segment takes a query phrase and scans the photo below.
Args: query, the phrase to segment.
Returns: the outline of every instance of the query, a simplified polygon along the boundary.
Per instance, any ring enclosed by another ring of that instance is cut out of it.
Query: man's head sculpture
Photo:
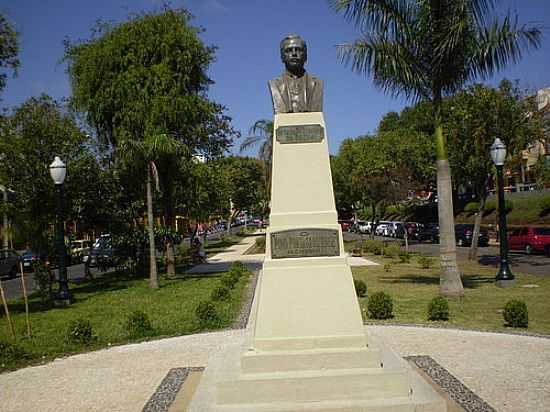
[[[280,42],[280,49],[281,59],[285,66],[287,71],[296,75],[302,75],[304,71],[304,65],[307,60],[307,45],[303,38],[294,34],[289,34]]]

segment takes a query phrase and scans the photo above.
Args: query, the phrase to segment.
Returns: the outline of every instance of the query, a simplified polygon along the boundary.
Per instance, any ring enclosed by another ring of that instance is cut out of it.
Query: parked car
[[[527,226],[512,230],[508,235],[508,240],[509,248],[515,250],[523,250],[526,254],[530,254],[534,252],[543,252],[548,256],[550,256],[550,228],[546,227],[539,227]]]
[[[73,264],[82,262],[85,255],[89,254],[89,251],[92,245],[92,242],[87,240],[76,240],[71,242],[70,247],[70,260]]]
[[[21,255],[21,256],[23,263],[23,267],[25,271],[32,271],[33,269],[33,265],[45,257],[41,256],[37,253],[31,250],[25,250]]]
[[[423,224],[417,224],[415,231],[412,234],[411,238],[419,241],[420,242],[428,241],[434,243],[439,243],[439,227],[438,223],[427,223]]]
[[[82,261],[90,267],[95,267],[101,263],[105,264],[109,266],[115,255],[111,240],[111,235],[107,234],[106,235],[102,235],[95,241],[88,254],[83,257]]]
[[[352,226],[353,222],[349,220],[339,220],[338,222],[341,226],[342,232],[345,232],[349,231]]]
[[[376,227],[375,232],[376,235],[381,236],[389,236],[390,234],[390,226],[391,222],[385,221],[380,221]]]
[[[405,231],[406,229],[402,222],[392,222],[393,227],[392,229],[391,236],[396,238],[400,238],[403,239],[405,235]]]
[[[456,224],[455,227],[455,234],[456,242],[458,246],[470,246],[472,243],[474,228],[474,224]],[[480,232],[478,238],[478,246],[484,247],[489,245],[489,238],[487,230],[480,228]]]
[[[10,278],[15,278],[19,270],[19,263],[21,259],[20,255],[16,251],[12,249],[0,249],[0,276],[6,275]]]

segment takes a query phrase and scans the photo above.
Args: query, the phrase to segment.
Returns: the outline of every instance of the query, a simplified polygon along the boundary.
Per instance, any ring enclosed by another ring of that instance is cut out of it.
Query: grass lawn
[[[148,287],[148,279],[115,272],[96,279],[78,284],[70,283],[70,289],[76,302],[67,308],[44,308],[37,296],[31,296],[30,303],[32,338],[27,340],[24,306],[22,299],[9,302],[9,307],[17,334],[17,347],[25,351],[23,355],[14,357],[4,343],[14,343],[3,310],[0,316],[0,372],[68,354],[92,350],[139,340],[130,338],[124,327],[128,314],[139,309],[147,314],[154,330],[146,339],[195,333],[209,329],[200,323],[195,314],[195,309],[200,301],[209,300],[212,290],[221,284],[218,276],[180,275],[173,280],[161,279],[159,290],[153,290]],[[238,317],[250,276],[241,276],[227,301],[214,302],[220,318],[219,328],[229,327]],[[78,318],[86,319],[91,323],[95,338],[90,345],[65,343],[65,333],[70,322]]]
[[[503,289],[495,286],[496,268],[482,266],[472,262],[460,262],[465,292],[464,298],[449,299],[450,319],[445,322],[431,322],[427,320],[427,307],[433,297],[438,296],[439,280],[439,262],[435,258],[433,267],[429,269],[421,269],[414,256],[409,263],[398,263],[399,259],[384,258],[368,254],[367,258],[382,264],[378,266],[352,268],[354,278],[364,280],[367,284],[369,294],[378,291],[384,291],[392,295],[394,307],[394,318],[382,322],[387,323],[398,323],[442,325],[448,327],[459,327],[495,331],[525,331],[550,335],[550,278],[514,273],[517,280],[517,287]],[[502,312],[507,301],[512,299],[522,300],[527,303],[529,314],[529,329],[516,329],[505,327]],[[367,301],[368,297],[359,298],[365,319],[370,321],[366,315]],[[392,262],[388,272],[384,268],[384,264]],[[539,287],[529,287],[535,284]]]

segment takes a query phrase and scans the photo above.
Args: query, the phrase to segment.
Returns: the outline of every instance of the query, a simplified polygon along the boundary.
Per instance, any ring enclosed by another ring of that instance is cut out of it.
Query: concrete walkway
[[[7,412],[31,411],[62,411],[66,412],[103,411],[133,412],[141,410],[171,368],[207,366],[208,358],[229,345],[242,345],[249,330],[240,329],[170,338],[137,344],[125,345],[55,360],[45,365],[27,368],[0,375],[0,411]],[[442,329],[399,326],[365,326],[370,341],[383,342],[402,356],[428,355],[441,365],[499,412],[539,412],[550,411],[550,339],[525,336]],[[254,238],[247,238],[227,252],[213,257],[206,265],[226,265],[233,260],[249,259],[253,263],[262,264],[259,256],[244,257],[239,251],[247,250]]]

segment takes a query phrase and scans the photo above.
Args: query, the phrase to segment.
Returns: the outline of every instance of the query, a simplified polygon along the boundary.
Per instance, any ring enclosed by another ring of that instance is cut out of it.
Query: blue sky
[[[172,0],[172,6],[183,6],[189,9],[195,17],[192,23],[207,29],[201,36],[205,43],[217,46],[216,61],[210,69],[210,75],[215,82],[210,91],[211,98],[226,106],[235,126],[245,136],[255,120],[272,117],[272,109],[266,81],[280,74],[283,68],[279,57],[279,41],[288,33],[299,33],[308,43],[308,71],[325,81],[324,107],[331,152],[336,153],[343,138],[358,136],[375,130],[381,117],[388,111],[398,111],[407,105],[407,101],[391,98],[375,88],[369,78],[355,74],[337,60],[335,44],[355,39],[358,35],[356,29],[330,10],[325,0]],[[89,38],[91,28],[97,19],[112,21],[124,21],[129,12],[158,9],[160,0],[1,0],[0,9],[15,25],[20,35],[20,53],[21,67],[16,78],[10,78],[1,98],[0,107],[11,107],[41,93],[46,93],[58,99],[70,96],[70,89],[64,65],[59,62],[63,55],[63,39],[67,37],[72,40]],[[546,30],[542,48],[526,55],[522,62],[498,74],[487,82],[497,84],[503,77],[520,80],[522,87],[532,90],[550,86],[550,31]],[[535,22],[550,28],[550,0],[501,0],[497,10],[498,15],[504,15],[508,10],[517,11],[521,22]]]

